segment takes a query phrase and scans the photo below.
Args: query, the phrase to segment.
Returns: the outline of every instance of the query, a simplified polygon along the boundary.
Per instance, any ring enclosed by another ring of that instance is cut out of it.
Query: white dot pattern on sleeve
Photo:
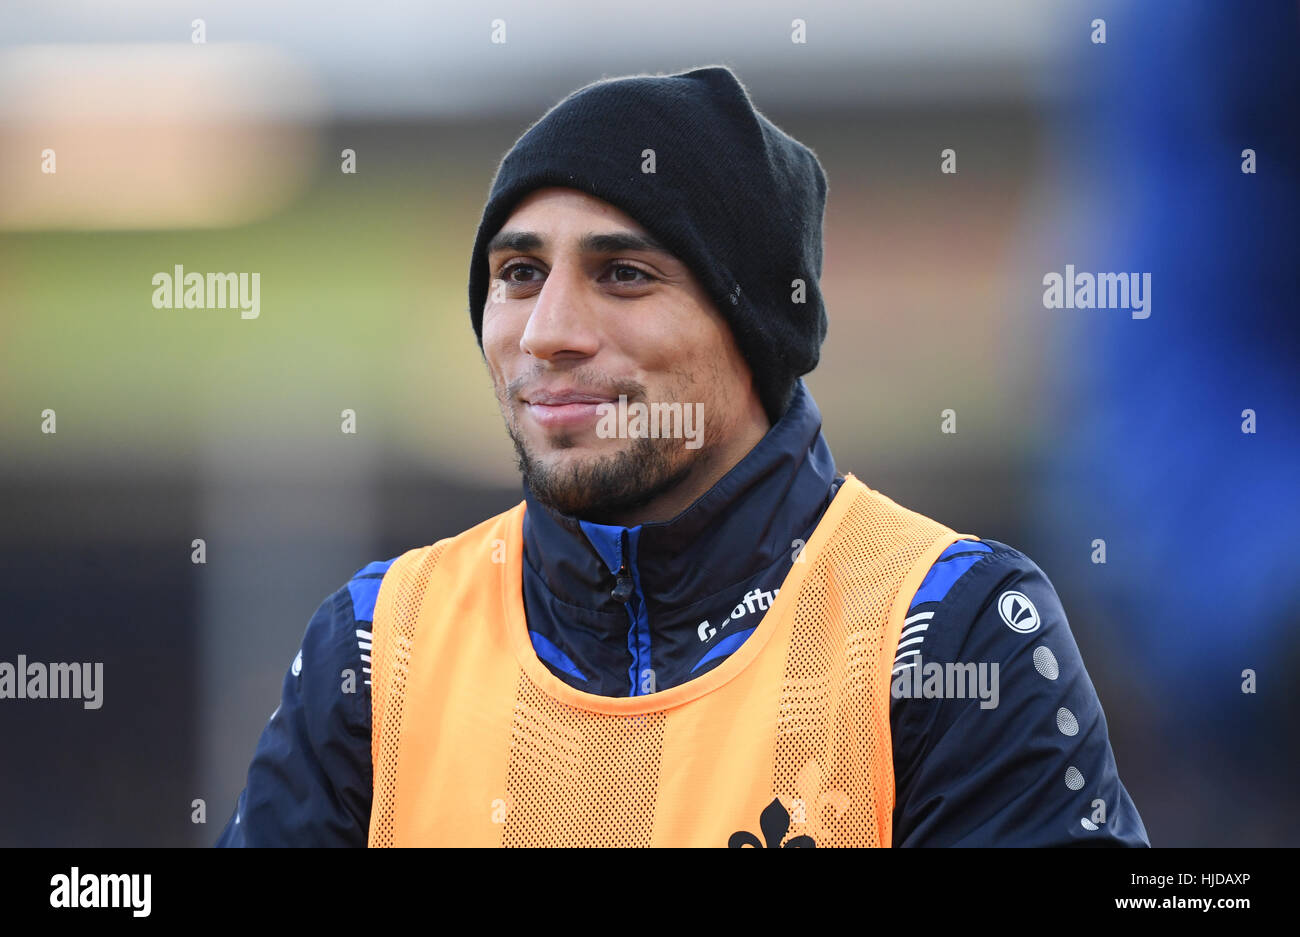
[[[1065,774],[1065,784],[1070,790],[1077,791],[1083,788],[1085,781],[1083,776],[1075,766],[1069,766]]]
[[[1076,718],[1070,710],[1064,707],[1057,709],[1056,718],[1057,726],[1060,732],[1067,736],[1075,736],[1079,730],[1079,725]]]
[[[1034,649],[1032,657],[1035,668],[1042,676],[1050,680],[1056,680],[1059,675],[1059,668],[1057,660],[1051,650],[1043,644]]]

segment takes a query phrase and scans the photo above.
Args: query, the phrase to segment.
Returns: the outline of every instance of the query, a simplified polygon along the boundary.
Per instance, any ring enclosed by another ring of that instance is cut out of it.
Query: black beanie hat
[[[732,331],[752,371],[762,403],[773,425],[787,410],[797,377],[815,368],[828,325],[819,283],[822,264],[822,227],[827,181],[816,155],[757,112],[736,76],[725,66],[709,66],[669,76],[635,76],[601,80],[578,89],[548,111],[519,138],[498,167],[479,226],[471,260],[469,295],[471,321],[482,347],[482,316],[491,281],[485,248],[517,204],[529,191],[554,185],[580,190],[620,208],[649,231],[692,270]],[[653,149],[654,172],[642,171],[649,159]]]

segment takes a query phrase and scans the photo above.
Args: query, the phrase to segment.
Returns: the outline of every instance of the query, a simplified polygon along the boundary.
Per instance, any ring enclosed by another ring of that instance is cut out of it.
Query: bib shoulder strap
[[[395,560],[383,578],[376,602],[372,626],[372,647],[371,654],[372,764],[379,764],[381,740],[384,736],[385,723],[391,718],[400,719],[401,707],[389,705],[397,698],[404,696],[405,678],[409,665],[411,648],[430,578],[440,558],[454,538],[447,538],[433,544],[409,550]],[[400,726],[393,726],[388,735],[394,739],[400,737]]]
[[[978,536],[958,532],[936,520],[900,505],[848,473],[845,484],[854,488],[855,498],[841,529],[841,542],[857,563],[869,565],[883,564],[898,569],[897,590],[892,602],[889,632],[901,630],[901,623],[912,598],[931,566],[942,552],[959,540],[979,540]]]
[[[458,535],[407,551],[395,560],[383,577],[376,601],[372,625],[371,674],[371,735],[373,794],[370,833],[371,845],[391,841],[395,790],[394,782],[402,733],[408,676],[418,627],[437,567],[442,561],[455,558],[467,550],[480,557],[483,547],[510,527],[516,515],[525,509],[522,503]]]
[[[868,540],[888,542],[895,539],[931,539],[935,541],[950,538],[945,546],[962,539],[979,540],[975,535],[958,533],[936,520],[898,504],[883,493],[871,488],[851,474],[845,474],[845,486],[854,493],[855,503],[846,519]]]

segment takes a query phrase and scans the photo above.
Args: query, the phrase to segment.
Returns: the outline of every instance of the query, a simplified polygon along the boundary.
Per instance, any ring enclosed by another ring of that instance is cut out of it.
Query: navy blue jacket
[[[1041,570],[1017,550],[995,541],[961,541],[939,556],[912,599],[896,656],[890,714],[896,782],[894,845],[1149,846],[1144,825],[1117,772],[1103,712],[1053,587]],[[562,680],[588,692],[612,696],[642,695],[676,685],[714,668],[751,635],[840,485],[817,408],[802,381],[790,409],[750,453],[692,506],[669,522],[626,528],[598,525],[553,513],[525,492],[523,601],[537,656]],[[371,806],[370,629],[378,588],[391,560],[365,566],[317,609],[283,684],[281,701],[262,734],[236,808],[217,845],[365,845]],[[970,680],[964,691],[927,696],[924,675],[960,662]],[[357,673],[357,693],[340,693],[343,670]]]

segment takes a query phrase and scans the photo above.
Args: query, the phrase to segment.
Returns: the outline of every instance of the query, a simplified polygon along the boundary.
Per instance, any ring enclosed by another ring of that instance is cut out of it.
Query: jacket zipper
[[[633,630],[636,634],[638,627],[638,614],[631,601],[635,591],[635,581],[627,565],[627,556],[629,552],[629,533],[624,527],[620,540],[620,567],[616,574],[616,583],[611,593],[611,598],[625,605]],[[633,679],[629,695],[638,696],[638,686],[637,679]],[[636,659],[636,671],[638,678],[641,670],[641,662],[638,655]],[[639,644],[639,633],[637,639]]]

